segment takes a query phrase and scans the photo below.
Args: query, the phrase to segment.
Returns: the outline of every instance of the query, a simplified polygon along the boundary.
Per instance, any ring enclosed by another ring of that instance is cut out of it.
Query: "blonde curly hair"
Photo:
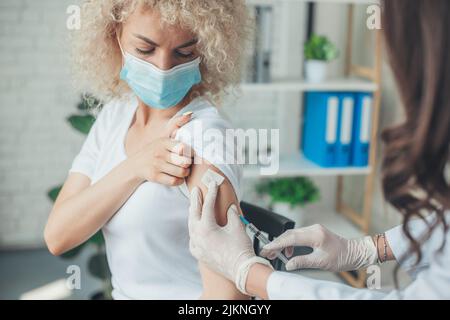
[[[198,38],[197,50],[202,58],[200,68],[202,75],[202,82],[192,88],[192,93],[196,95],[207,95],[214,101],[218,102],[223,94],[239,82],[246,41],[250,38],[253,31],[253,21],[250,17],[244,0],[90,0],[83,3],[81,10],[81,29],[74,31],[71,40],[73,46],[72,57],[74,74],[77,85],[103,101],[117,98],[130,91],[126,83],[119,79],[122,58],[116,37],[116,32],[131,13],[141,4],[149,8],[157,10],[161,17],[161,23],[180,26],[193,32]]]

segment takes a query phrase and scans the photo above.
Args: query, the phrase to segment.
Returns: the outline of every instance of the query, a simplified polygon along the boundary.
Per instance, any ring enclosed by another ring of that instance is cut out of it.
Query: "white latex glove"
[[[314,268],[332,271],[334,272],[356,270],[367,267],[377,262],[378,256],[377,250],[372,238],[368,236],[358,239],[347,240],[333,233],[321,225],[316,224],[308,227],[289,230],[270,243],[264,246],[260,254],[271,259],[275,258],[277,253],[286,248],[285,252],[288,257],[292,256],[294,246],[308,246],[314,250],[311,254],[299,256],[290,259],[286,266],[286,270],[290,271],[303,268]]]
[[[245,285],[250,267],[255,263],[260,263],[271,266],[269,261],[255,255],[251,240],[245,231],[244,227],[240,220],[238,211],[236,205],[232,204],[227,212],[227,224],[223,227],[219,226],[216,221],[214,208],[218,190],[218,186],[214,183],[208,186],[208,191],[202,207],[202,198],[201,191],[196,186],[191,193],[191,201],[189,215],[190,251],[195,258],[204,263],[213,270],[223,275],[227,278],[235,283],[237,288],[244,294],[248,294],[245,289]]]

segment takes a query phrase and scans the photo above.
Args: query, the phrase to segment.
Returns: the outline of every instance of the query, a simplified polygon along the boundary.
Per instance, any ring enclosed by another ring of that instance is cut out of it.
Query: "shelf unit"
[[[247,5],[272,5],[278,2],[301,2],[342,4],[347,6],[348,23],[347,28],[347,38],[345,58],[345,78],[329,80],[318,84],[308,83],[301,79],[292,79],[276,80],[271,83],[243,83],[240,88],[245,92],[263,92],[272,91],[281,92],[330,91],[349,91],[356,92],[361,91],[373,93],[373,104],[371,130],[371,140],[369,156],[369,166],[364,168],[347,167],[343,168],[323,168],[309,161],[301,153],[280,157],[279,170],[275,177],[314,176],[337,176],[336,199],[335,210],[358,227],[362,235],[368,233],[370,225],[376,162],[377,140],[381,95],[382,36],[380,30],[375,30],[374,58],[372,66],[366,66],[355,64],[352,59],[354,6],[362,4],[379,4],[378,0],[251,0],[247,0]],[[363,207],[362,212],[358,212],[343,200],[344,176],[361,175],[365,176]],[[360,288],[365,286],[366,276],[365,270],[356,272],[341,272],[340,274],[349,284]],[[246,166],[244,170],[244,177],[253,178],[261,177],[258,172],[259,167]]]
[[[363,78],[353,77],[341,78],[331,79],[321,83],[312,83],[302,80],[291,79],[281,80],[276,80],[270,83],[245,83],[241,84],[241,89],[246,92],[256,92],[260,91],[264,92],[269,90],[283,92],[292,91],[296,92],[313,91],[342,91],[365,92],[374,92],[378,90],[378,84]]]

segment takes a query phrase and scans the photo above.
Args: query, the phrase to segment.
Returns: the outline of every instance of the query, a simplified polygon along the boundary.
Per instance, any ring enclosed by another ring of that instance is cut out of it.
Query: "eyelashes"
[[[185,58],[189,58],[193,56],[194,55],[193,52],[192,52],[185,54],[187,53],[181,53],[183,52],[176,51],[175,54],[180,57]]]
[[[135,49],[138,54],[145,55],[149,55],[154,52],[155,49],[154,48],[149,50],[142,50],[138,48]]]
[[[176,57],[181,58],[189,58],[193,56],[194,54],[193,52],[187,53],[183,53],[179,51],[175,51],[174,54]],[[150,49],[148,50],[144,50],[137,48],[136,47],[136,52],[141,55],[148,56],[152,54],[154,52],[155,48]]]

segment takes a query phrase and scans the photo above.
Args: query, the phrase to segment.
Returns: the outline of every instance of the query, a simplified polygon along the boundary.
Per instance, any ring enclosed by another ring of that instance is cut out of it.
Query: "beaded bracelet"
[[[380,264],[386,261],[387,261],[387,244],[386,240],[385,233],[381,233],[383,234],[377,234],[376,237],[376,246],[378,257],[378,263]],[[384,238],[383,239],[383,260],[380,259],[380,252],[378,246],[380,237]]]

